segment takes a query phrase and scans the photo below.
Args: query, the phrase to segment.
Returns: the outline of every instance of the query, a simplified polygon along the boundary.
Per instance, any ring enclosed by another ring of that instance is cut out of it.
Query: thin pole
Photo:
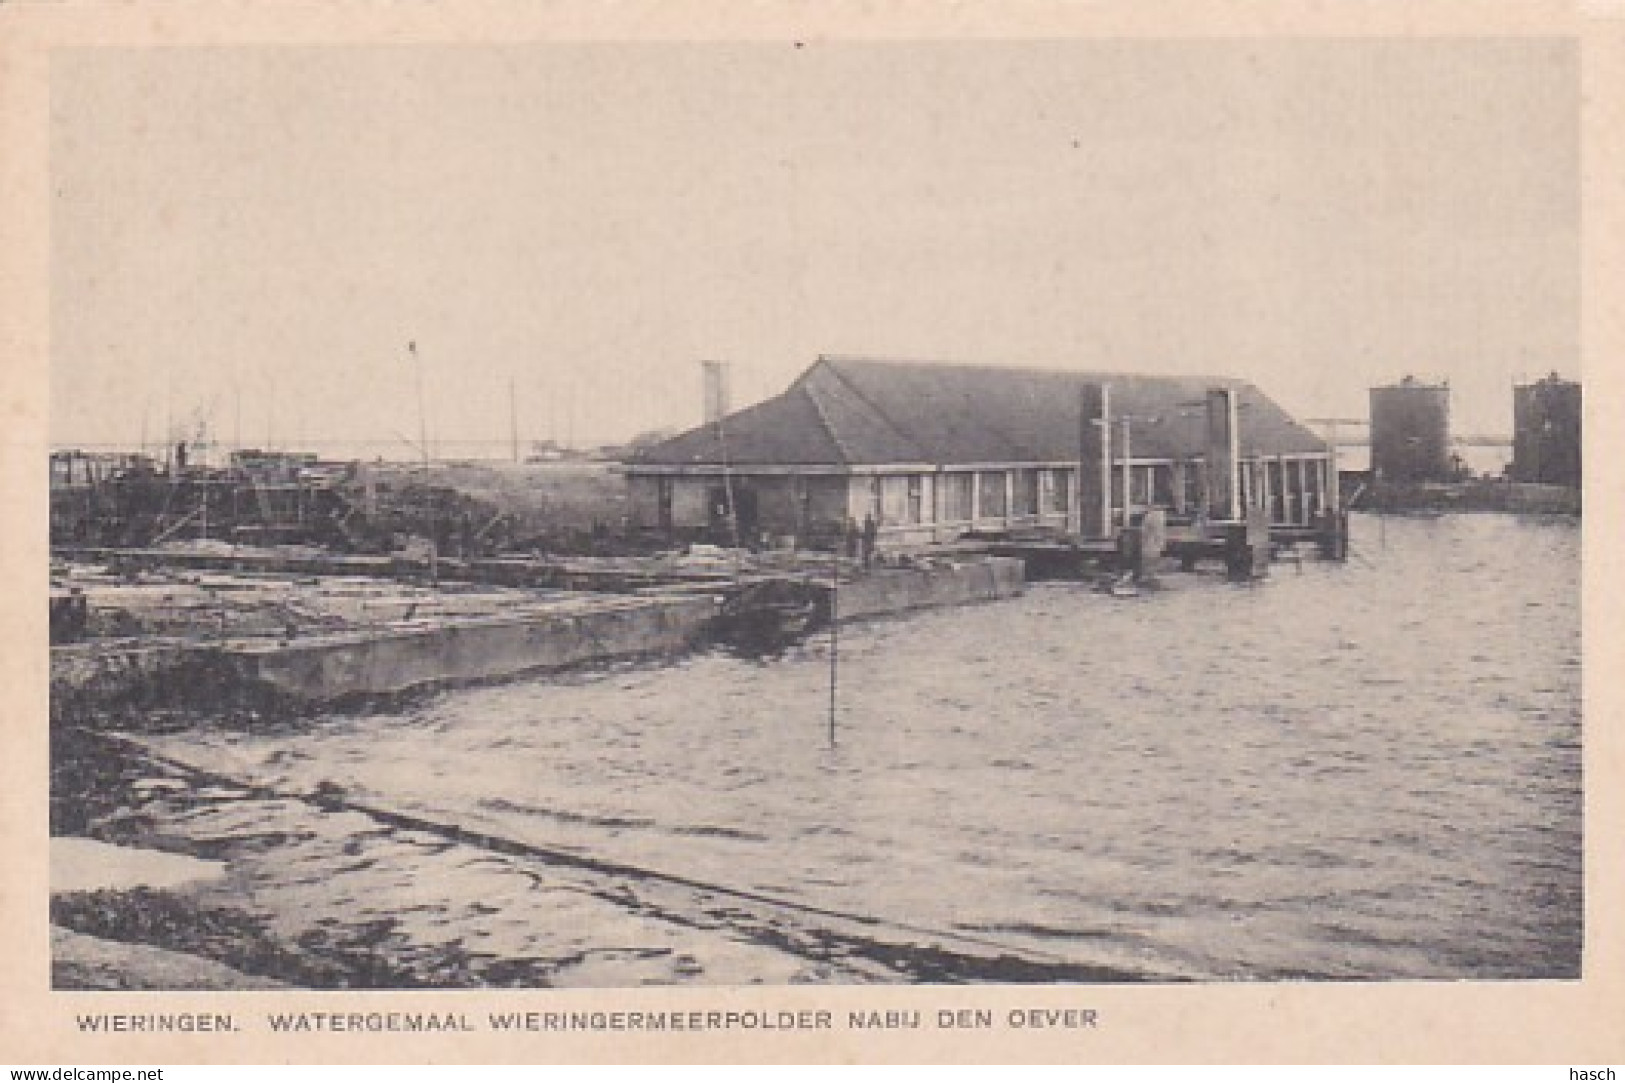
[[[410,341],[408,347],[413,359],[415,371],[417,407],[420,433],[420,449],[423,465],[427,468],[429,461],[429,450],[423,382],[423,363],[416,347],[415,341]]]
[[[739,565],[739,550],[742,544],[732,475],[725,430],[725,419],[719,418],[715,423],[717,437],[722,459],[724,487],[730,528],[733,542],[735,571],[737,576]]]
[[[166,383],[164,447],[165,462],[170,473],[174,474],[175,464],[174,454],[175,432],[173,417],[173,373],[171,369],[166,374]]]
[[[417,350],[415,341],[411,341],[408,348],[415,362],[417,402],[419,415],[420,446],[424,471],[424,485],[428,498],[430,536],[429,541],[429,567],[432,584],[438,585],[438,542],[436,536],[437,525],[436,506],[428,475],[429,453],[427,427],[423,391],[423,361]]]
[[[836,747],[837,702],[838,686],[839,611],[838,604],[839,578],[839,552],[838,547],[831,557],[830,604],[830,651],[828,726],[828,742],[831,749]]]
[[[510,411],[510,430],[512,461],[517,464],[520,460],[517,409],[516,388],[514,379],[510,376],[509,387]]]

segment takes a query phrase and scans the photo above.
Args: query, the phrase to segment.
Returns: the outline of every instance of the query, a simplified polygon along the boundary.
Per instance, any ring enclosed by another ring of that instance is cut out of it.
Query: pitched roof
[[[1112,415],[1137,418],[1131,429],[1135,459],[1201,457],[1206,447],[1205,394],[1214,385],[1237,390],[1242,450],[1270,455],[1324,452],[1326,445],[1248,382],[1226,378],[1172,377],[823,356],[779,396],[644,449],[633,465],[847,465],[1065,462],[1078,457],[1080,392],[1088,383],[1109,385]]]

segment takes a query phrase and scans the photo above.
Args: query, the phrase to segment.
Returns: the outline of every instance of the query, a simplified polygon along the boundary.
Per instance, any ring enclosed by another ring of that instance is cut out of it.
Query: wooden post
[[[1322,470],[1321,501],[1319,512],[1343,512],[1338,468],[1339,430],[1342,425],[1360,425],[1369,423],[1360,419],[1344,418],[1309,419],[1311,424],[1324,426],[1326,435],[1327,459],[1316,468]]]
[[[1109,538],[1113,533],[1112,491],[1111,478],[1112,442],[1111,425],[1110,386],[1102,382],[1100,389],[1099,444],[1100,448],[1099,465],[1101,503],[1101,536]]]
[[[518,423],[516,386],[514,378],[510,376],[509,385],[510,425],[510,434],[512,461],[516,464],[520,462],[520,448],[518,432]]]
[[[1121,420],[1122,459],[1123,465],[1123,498],[1122,525],[1125,529],[1132,523],[1133,490],[1131,446],[1131,419],[1125,415]]]
[[[1321,486],[1322,498],[1322,511],[1330,510],[1337,513],[1342,510],[1340,494],[1340,480],[1338,470],[1338,438],[1337,423],[1332,422],[1328,443],[1329,455],[1325,468],[1325,484]]]
[[[828,734],[829,748],[834,749],[836,745],[837,700],[838,688],[838,640],[839,612],[838,603],[840,554],[838,545],[831,560],[830,603],[830,662],[829,681]]]

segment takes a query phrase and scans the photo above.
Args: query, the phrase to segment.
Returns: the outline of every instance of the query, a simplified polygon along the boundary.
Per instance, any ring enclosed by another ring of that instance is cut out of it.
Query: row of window
[[[1033,517],[1039,515],[1065,515],[1070,509],[1072,479],[1070,470],[1029,468],[1006,471],[954,472],[935,476],[937,504],[942,522],[967,522],[977,518]],[[934,521],[931,488],[924,474],[879,477],[871,480],[871,508],[882,522],[893,524],[916,524]]]
[[[1074,471],[1060,468],[1026,468],[1004,471],[952,472],[939,475],[897,475],[870,479],[871,509],[885,524],[912,524],[1063,515],[1070,512]],[[1276,519],[1296,519],[1299,508],[1287,508],[1286,491],[1290,489],[1294,504],[1301,500],[1314,509],[1321,501],[1323,463],[1242,463],[1241,485],[1244,504],[1253,501],[1258,485],[1265,484]],[[1129,471],[1131,498],[1134,506],[1197,507],[1203,501],[1201,471],[1194,467],[1180,472],[1183,478],[1183,500],[1175,502],[1176,472],[1170,465],[1149,465]],[[1122,474],[1113,472],[1113,505],[1121,506]],[[933,515],[933,507],[940,509],[940,516]]]

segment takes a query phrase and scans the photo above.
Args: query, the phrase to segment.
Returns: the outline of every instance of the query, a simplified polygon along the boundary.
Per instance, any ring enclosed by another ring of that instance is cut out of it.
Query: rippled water
[[[1210,576],[1170,575],[1164,591],[1124,600],[1072,584],[1036,584],[1023,599],[847,626],[840,633],[837,745],[827,743],[829,658],[823,639],[766,662],[708,653],[669,666],[625,668],[446,694],[402,712],[331,718],[296,734],[191,733],[165,742],[194,761],[294,787],[330,780],[374,803],[713,884],[1148,975],[1229,978],[1537,977],[1578,974],[1581,936],[1579,530],[1576,522],[1465,515],[1431,519],[1356,519],[1353,562],[1277,566],[1265,584],[1236,586]]]

